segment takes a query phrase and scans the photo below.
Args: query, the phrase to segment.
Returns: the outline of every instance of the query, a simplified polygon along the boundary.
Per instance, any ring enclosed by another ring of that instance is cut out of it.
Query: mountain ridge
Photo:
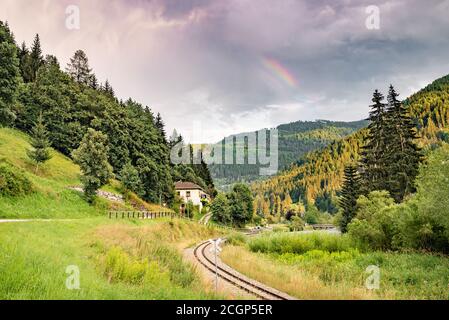
[[[344,166],[350,162],[358,161],[360,149],[363,143],[363,139],[367,133],[367,129],[360,129],[347,137],[333,142],[321,150],[317,150],[307,154],[304,159],[299,161],[288,169],[275,176],[263,181],[253,182],[252,187],[253,191],[261,201],[273,202],[269,199],[278,196],[282,201],[290,196],[292,202],[302,201],[308,203],[314,203],[324,211],[332,211],[336,208],[332,203],[334,197],[340,188],[342,182]],[[410,115],[414,119],[419,136],[419,144],[424,147],[430,147],[443,141],[449,142],[449,74],[437,79],[425,87],[404,100],[404,104],[409,110]]]

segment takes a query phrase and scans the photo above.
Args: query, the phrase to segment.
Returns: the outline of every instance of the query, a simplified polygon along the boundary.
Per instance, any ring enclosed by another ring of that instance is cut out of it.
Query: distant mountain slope
[[[344,166],[351,161],[358,158],[359,151],[364,137],[367,133],[367,129],[362,129],[347,137],[332,143],[324,149],[307,154],[304,160],[300,162],[276,176],[266,180],[253,183],[252,188],[259,198],[268,202],[270,198],[279,196],[282,202],[289,195],[294,202],[301,200],[309,202],[315,202],[323,210],[329,209],[332,195],[341,188]],[[420,143],[424,146],[429,146],[443,140],[449,141],[449,75],[437,80],[404,101],[404,103],[415,120],[420,138]]]
[[[367,121],[341,122],[336,122],[324,120],[318,120],[316,121],[298,121],[278,126],[279,138],[278,146],[279,156],[279,169],[282,170],[288,168],[293,163],[297,161],[309,152],[323,148],[333,142],[349,135],[361,128],[367,125]],[[264,178],[259,175],[259,171],[260,165],[240,164],[242,165],[229,164],[231,165],[209,165],[210,171],[216,185],[223,187],[238,181],[244,181],[249,182]],[[240,133],[229,137],[240,137],[248,133]],[[237,145],[237,147],[244,151],[245,146]]]

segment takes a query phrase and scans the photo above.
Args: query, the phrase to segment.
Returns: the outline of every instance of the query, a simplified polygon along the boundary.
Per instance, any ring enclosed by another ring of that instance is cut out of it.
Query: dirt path
[[[0,223],[8,223],[27,222],[42,222],[59,221],[71,221],[75,219],[0,219]]]

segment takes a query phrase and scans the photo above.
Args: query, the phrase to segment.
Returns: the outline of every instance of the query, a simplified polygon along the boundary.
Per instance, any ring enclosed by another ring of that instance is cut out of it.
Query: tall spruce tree
[[[31,59],[29,50],[26,46],[25,42],[21,42],[23,43],[19,49],[18,57],[19,57],[20,68],[22,77],[25,83],[26,82],[31,82],[33,78],[32,73],[31,63]]]
[[[418,173],[419,165],[421,161],[421,151],[414,141],[417,140],[416,127],[402,102],[398,99],[399,95],[391,84],[390,87],[388,97],[387,122],[388,134],[388,148],[386,152],[388,179],[388,190],[393,198],[398,202],[402,201],[405,196],[415,191],[414,181]]]
[[[20,75],[19,60],[17,57],[17,49],[14,38],[7,24],[0,21],[0,126],[9,125],[15,120],[15,113],[12,111],[17,98],[18,87],[21,80]]]
[[[86,85],[90,85],[91,81],[91,69],[90,69],[87,56],[83,50],[77,50],[74,55],[70,60],[70,63],[68,64],[66,69],[70,76],[78,83]]]
[[[155,125],[158,129],[160,131],[161,135],[162,136],[165,143],[167,144],[165,128],[165,125],[159,112],[158,112],[155,119]]]
[[[356,211],[357,200],[361,193],[360,188],[360,179],[357,170],[356,166],[352,165],[348,165],[344,171],[344,180],[340,198],[339,200],[339,204],[343,211],[342,214],[342,218],[340,222],[340,228],[342,233],[347,232],[347,227],[354,217],[355,217]]]
[[[95,74],[92,74],[89,81],[89,86],[93,89],[97,90],[99,87],[97,78]]]
[[[108,80],[106,80],[104,86],[102,86],[102,91],[108,94],[113,97],[115,97],[115,93],[113,88],[110,84]]]
[[[362,189],[363,193],[367,194],[374,190],[387,190],[387,174],[386,153],[388,146],[388,136],[386,110],[386,104],[383,103],[384,97],[378,90],[375,90],[372,100],[374,104],[370,106],[371,108],[370,114],[368,119],[370,122],[368,129],[369,129],[369,133],[365,139],[361,154],[362,177],[363,177]]]
[[[42,114],[40,114],[32,130],[31,135],[32,138],[31,143],[32,149],[28,151],[28,155],[30,159],[34,161],[36,164],[35,172],[37,173],[39,165],[51,159],[50,149],[49,148],[50,144],[48,138],[48,133],[45,126]]]
[[[42,53],[40,38],[38,34],[36,34],[33,44],[31,48],[30,57],[30,79],[28,79],[32,82],[36,80],[36,76],[39,69],[42,65],[44,63],[44,59]]]

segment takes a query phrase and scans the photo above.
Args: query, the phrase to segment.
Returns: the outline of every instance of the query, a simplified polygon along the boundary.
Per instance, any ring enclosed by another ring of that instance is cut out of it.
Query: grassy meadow
[[[125,204],[98,198],[92,206],[86,202],[81,192],[70,190],[74,186],[80,186],[79,169],[70,159],[53,150],[53,158],[37,169],[28,159],[27,152],[30,148],[28,136],[16,130],[0,128],[0,183],[5,191],[21,192],[17,195],[0,194],[0,218],[51,219],[47,221],[31,221],[12,223],[0,223],[0,299],[210,299],[217,298],[207,284],[203,283],[195,268],[183,259],[182,253],[185,248],[215,235],[215,230],[192,222],[175,219],[141,220],[108,220],[106,216],[107,209],[129,209],[144,207],[148,210],[161,210],[158,205],[147,203],[132,194],[127,194]],[[66,287],[66,281],[70,274],[65,271],[70,266],[76,266],[80,273],[80,289],[70,290]],[[116,180],[101,189],[109,192],[120,193],[122,188]],[[31,188],[20,185],[24,180]]]
[[[246,275],[301,299],[449,299],[449,259],[445,256],[419,252],[391,252],[369,251],[352,241],[349,237],[322,233],[303,234],[297,233],[275,233],[247,239],[243,241],[240,237],[231,240],[231,244],[225,247],[221,255],[223,261]],[[371,265],[378,266],[380,271],[380,284],[379,289],[371,290],[366,289],[365,282],[371,273],[366,273],[366,268]]]
[[[218,298],[209,291],[209,284],[204,284],[194,267],[182,259],[182,249],[214,235],[215,231],[195,223],[174,219],[147,221],[119,221],[100,218],[90,218],[68,221],[40,221],[17,223],[0,223],[0,299],[209,299]],[[80,290],[70,290],[66,288],[66,268],[71,265],[78,266],[80,273]]]

